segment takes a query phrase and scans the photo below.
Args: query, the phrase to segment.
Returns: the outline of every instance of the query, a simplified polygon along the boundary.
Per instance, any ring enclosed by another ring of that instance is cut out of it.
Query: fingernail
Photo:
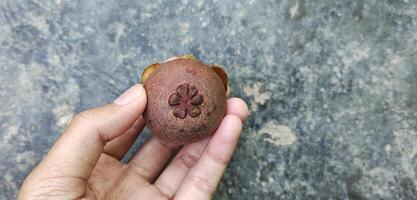
[[[113,103],[117,104],[115,105],[120,105],[120,106],[128,104],[132,102],[143,95],[144,91],[142,86],[138,84],[136,84],[126,91],[115,100],[114,101]]]

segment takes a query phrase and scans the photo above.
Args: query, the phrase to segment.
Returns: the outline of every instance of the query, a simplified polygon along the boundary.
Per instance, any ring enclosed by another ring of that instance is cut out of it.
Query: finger
[[[128,164],[129,168],[145,178],[150,182],[153,182],[174,154],[179,146],[170,146],[164,143],[156,137],[152,136],[145,144],[133,157]]]
[[[194,167],[189,172],[184,179],[184,180],[177,192],[178,193],[174,196],[179,199],[210,199],[215,191],[218,184],[231,157],[236,146],[242,127],[242,121],[237,115],[227,115],[218,129],[203,152],[200,158]]]
[[[118,137],[111,141],[107,143],[104,147],[104,148],[103,152],[113,157],[118,160],[121,160],[126,153],[127,153],[130,148],[142,131],[144,127],[144,123],[143,118],[140,117],[127,131]]]
[[[184,146],[180,151],[173,159],[168,166],[157,179],[154,185],[166,196],[171,200],[180,185],[182,181],[188,172],[190,168],[194,166],[200,157],[210,138],[203,139],[204,140]]]
[[[178,188],[185,176],[198,160],[200,158],[201,154],[209,140],[210,139],[205,139],[205,140],[185,146],[181,150],[157,179],[155,184],[160,190],[162,192],[169,197],[173,197]],[[226,113],[235,115],[239,116],[240,120],[244,121],[248,115],[248,110],[245,102],[238,98],[232,98],[227,101],[227,109]],[[220,126],[225,126],[222,122]],[[221,128],[218,129],[221,130]]]
[[[243,121],[247,118],[249,114],[247,105],[242,99],[238,98],[231,98],[227,100],[227,109],[226,113],[229,114],[233,114],[237,116]]]
[[[54,176],[68,176],[75,177],[86,180],[91,174],[103,150],[105,144],[127,131],[140,116],[144,110],[146,105],[146,94],[144,88],[140,85],[135,85],[123,94],[112,103],[102,107],[82,112],[75,117],[65,132],[54,145],[44,160],[38,167],[43,170],[54,169]]]

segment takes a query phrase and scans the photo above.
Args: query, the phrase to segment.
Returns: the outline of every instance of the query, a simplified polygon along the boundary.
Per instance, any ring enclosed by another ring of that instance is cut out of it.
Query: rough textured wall
[[[205,61],[225,66],[229,72],[233,94],[248,101],[251,112],[237,150],[216,195],[216,199],[410,199],[417,197],[417,60],[417,2],[413,0],[214,0],[184,0],[180,1],[160,0],[145,1],[125,0],[77,0],[73,1],[53,0],[0,0],[0,174],[0,199],[13,199],[23,179],[39,161],[66,126],[74,113],[109,102],[125,89],[139,80],[140,71],[148,64],[174,55],[190,53]]]

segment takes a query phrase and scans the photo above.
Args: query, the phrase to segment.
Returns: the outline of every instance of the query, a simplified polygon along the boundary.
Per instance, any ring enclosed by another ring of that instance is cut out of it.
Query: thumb
[[[85,180],[89,178],[103,150],[105,143],[114,139],[129,129],[142,114],[146,106],[146,93],[142,85],[137,84],[132,87],[115,100],[113,103],[97,108],[79,113],[72,121],[70,125],[62,136],[58,140],[51,149],[49,153],[38,167],[37,171],[54,169],[54,175],[63,176],[79,177]]]

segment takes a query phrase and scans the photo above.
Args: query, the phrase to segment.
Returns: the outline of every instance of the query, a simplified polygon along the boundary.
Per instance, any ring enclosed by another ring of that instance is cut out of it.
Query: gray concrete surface
[[[174,55],[190,53],[207,62],[216,63],[225,67],[229,73],[233,95],[248,101],[251,112],[237,150],[215,197],[222,200],[235,199],[416,199],[417,167],[417,42],[417,1],[411,0],[211,0],[183,0],[179,1],[161,0],[144,1],[124,0],[77,0],[73,1],[53,0],[0,0],[0,174],[0,199],[13,199],[24,178],[40,160],[63,130],[73,115],[79,111],[109,102],[128,87],[138,81],[142,69],[148,64]]]

